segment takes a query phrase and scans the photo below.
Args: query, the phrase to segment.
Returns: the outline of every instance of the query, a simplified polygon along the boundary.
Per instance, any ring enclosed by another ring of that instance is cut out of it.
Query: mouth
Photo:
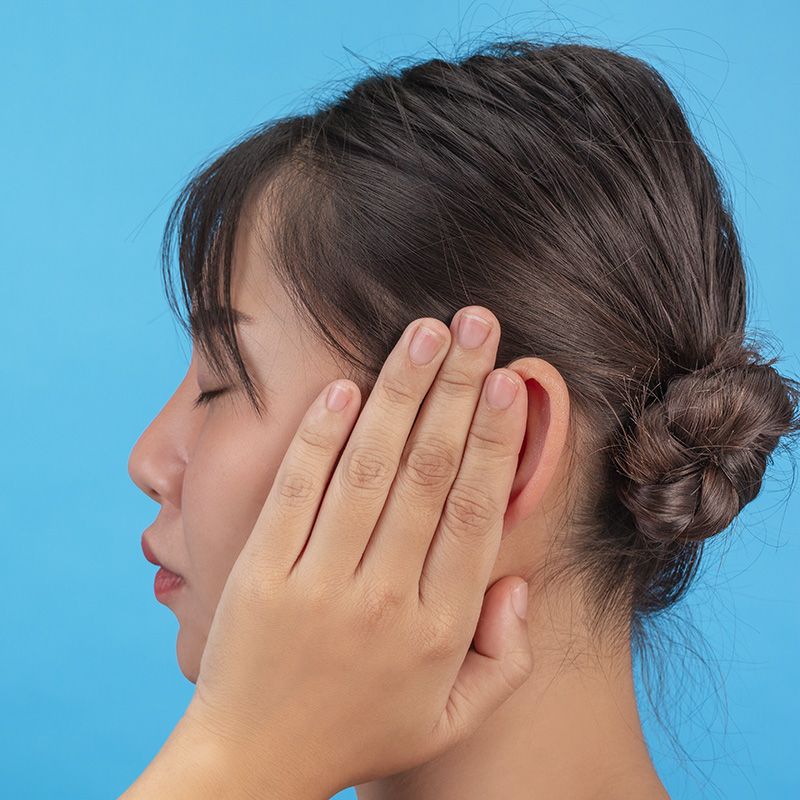
[[[143,534],[141,540],[141,547],[145,558],[149,562],[160,567],[163,566],[154,554]]]
[[[141,545],[144,556],[148,562],[160,567],[155,576],[154,583],[154,592],[158,602],[165,603],[166,598],[186,584],[182,577],[163,566],[153,552],[143,533],[141,541]]]
[[[171,572],[162,566],[157,572],[154,581],[154,591],[157,601],[164,603],[167,597],[185,585],[183,578]]]

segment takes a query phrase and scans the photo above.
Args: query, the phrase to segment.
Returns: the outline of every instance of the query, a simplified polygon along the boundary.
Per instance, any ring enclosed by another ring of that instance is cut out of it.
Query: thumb
[[[440,739],[442,751],[469,737],[483,722],[529,678],[533,668],[533,654],[528,634],[528,622],[517,615],[511,593],[518,588],[517,605],[524,615],[527,597],[527,583],[519,577],[506,577],[498,580],[485,594],[481,614],[473,640],[474,648],[469,650],[457,676],[445,710],[432,735]]]

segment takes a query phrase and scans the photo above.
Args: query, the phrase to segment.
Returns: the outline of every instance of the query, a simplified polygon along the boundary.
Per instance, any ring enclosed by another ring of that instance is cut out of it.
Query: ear
[[[526,430],[504,520],[503,536],[508,534],[533,513],[554,476],[565,445],[569,422],[569,393],[561,374],[549,363],[541,359],[529,357],[516,360],[507,366],[522,377],[528,391],[528,414]]]

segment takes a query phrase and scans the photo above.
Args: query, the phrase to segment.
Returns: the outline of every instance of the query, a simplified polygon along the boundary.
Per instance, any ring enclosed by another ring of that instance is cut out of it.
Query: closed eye
[[[198,408],[211,402],[216,396],[223,394],[226,390],[224,388],[208,391],[201,391],[195,400],[193,406],[194,408]]]

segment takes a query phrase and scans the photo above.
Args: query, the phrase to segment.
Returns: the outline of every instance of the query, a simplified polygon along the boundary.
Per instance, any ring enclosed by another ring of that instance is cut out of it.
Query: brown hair
[[[262,405],[239,355],[230,300],[234,236],[247,200],[268,190],[278,202],[271,220],[270,261],[297,309],[328,345],[347,359],[359,384],[369,388],[404,327],[416,317],[433,316],[448,322],[464,304],[481,304],[494,311],[502,327],[497,366],[528,355],[545,359],[559,370],[570,390],[572,423],[586,435],[579,507],[573,509],[574,563],[587,578],[597,601],[597,620],[611,607],[630,611],[633,623],[676,602],[695,575],[704,540],[722,531],[758,493],[769,458],[783,437],[798,432],[798,383],[781,376],[746,332],[746,283],[742,255],[723,189],[670,88],[651,65],[618,52],[579,44],[540,45],[514,40],[490,44],[458,62],[438,59],[369,76],[312,113],[280,119],[251,133],[197,174],[180,195],[168,220],[163,253],[170,303],[180,309],[169,266],[177,254],[182,295],[194,339],[219,372],[241,381],[256,409]]]

